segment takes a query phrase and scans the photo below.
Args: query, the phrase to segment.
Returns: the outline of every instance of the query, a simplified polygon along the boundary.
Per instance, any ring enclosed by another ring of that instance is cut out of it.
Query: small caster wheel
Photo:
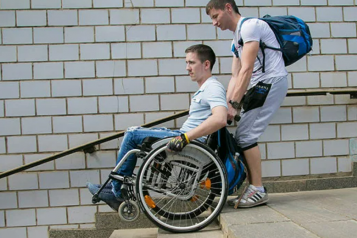
[[[98,194],[96,194],[92,196],[92,203],[95,204],[101,201],[100,200],[100,199]]]
[[[124,221],[129,222],[134,221],[139,218],[140,212],[138,205],[134,202],[130,201],[128,203],[126,202],[121,203],[121,204],[118,209],[118,212],[119,216],[123,222]]]

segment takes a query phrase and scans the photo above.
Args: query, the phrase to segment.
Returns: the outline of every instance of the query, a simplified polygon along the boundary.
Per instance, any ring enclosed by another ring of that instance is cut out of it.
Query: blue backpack
[[[283,55],[285,66],[288,66],[294,63],[303,57],[312,50],[313,43],[310,31],[308,25],[304,21],[297,17],[293,16],[275,16],[265,15],[264,17],[259,19],[266,22],[270,27],[274,33],[281,48],[275,48],[267,45],[261,41],[260,46],[263,55],[263,59],[262,72],[265,73],[265,53],[264,51],[266,48],[274,50],[281,51]],[[253,18],[244,18],[240,25],[240,30],[243,23],[247,20]],[[241,38],[238,44],[243,45],[243,41]]]
[[[228,195],[232,194],[240,188],[246,177],[245,167],[243,162],[244,158],[240,152],[240,151],[232,134],[224,127],[217,132],[217,151],[218,155],[221,159],[225,166],[227,172],[228,186]]]

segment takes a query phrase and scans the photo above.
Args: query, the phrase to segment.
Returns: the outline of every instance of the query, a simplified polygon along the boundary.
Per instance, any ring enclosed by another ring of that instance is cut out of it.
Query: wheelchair
[[[98,195],[106,185],[112,180],[122,181],[121,191],[124,201],[119,207],[118,212],[122,221],[134,221],[140,216],[140,210],[157,226],[167,231],[177,233],[192,232],[200,230],[207,226],[217,218],[223,208],[226,201],[228,192],[227,175],[223,164],[221,160],[213,150],[207,145],[197,141],[193,141],[189,144],[180,152],[167,152],[166,145],[171,138],[158,139],[150,137],[145,139],[139,149],[130,150],[110,173],[108,178],[97,193],[93,195],[92,202],[96,203],[100,201]],[[129,156],[135,152],[138,159],[142,159],[142,163],[139,168],[137,175],[127,176],[118,175],[117,171]]]

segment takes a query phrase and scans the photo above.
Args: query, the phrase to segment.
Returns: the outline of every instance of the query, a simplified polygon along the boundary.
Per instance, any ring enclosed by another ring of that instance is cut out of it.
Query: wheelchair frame
[[[93,195],[92,202],[96,203],[100,201],[99,194],[107,184],[113,179],[122,182],[121,190],[124,201],[119,207],[118,211],[120,218],[124,221],[135,221],[139,216],[140,212],[140,208],[148,218],[155,224],[161,228],[170,232],[190,232],[199,230],[205,227],[215,220],[223,208],[228,194],[227,175],[223,164],[216,154],[207,146],[201,142],[193,141],[185,147],[181,153],[166,152],[166,144],[172,138],[164,138],[157,141],[150,145],[152,149],[149,151],[144,150],[148,145],[144,145],[141,149],[132,149],[126,154],[110,173],[108,178],[96,194]],[[130,155],[135,153],[137,158],[143,160],[137,175],[129,176],[121,176],[116,173]]]

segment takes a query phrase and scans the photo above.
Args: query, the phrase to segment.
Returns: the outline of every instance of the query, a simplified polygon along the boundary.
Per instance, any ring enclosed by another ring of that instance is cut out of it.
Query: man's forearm
[[[230,98],[227,97],[228,100],[231,100],[237,102],[241,102],[242,98],[244,95],[249,85],[252,73],[252,70],[248,68],[246,69],[241,69],[237,77],[232,77],[231,81],[232,79],[235,82],[234,87],[230,96]]]
[[[220,106],[220,108],[214,108],[215,112],[214,114],[213,114],[205,120],[202,124],[186,133],[190,141],[213,133],[225,126],[226,126],[227,122],[227,110],[224,106]]]

